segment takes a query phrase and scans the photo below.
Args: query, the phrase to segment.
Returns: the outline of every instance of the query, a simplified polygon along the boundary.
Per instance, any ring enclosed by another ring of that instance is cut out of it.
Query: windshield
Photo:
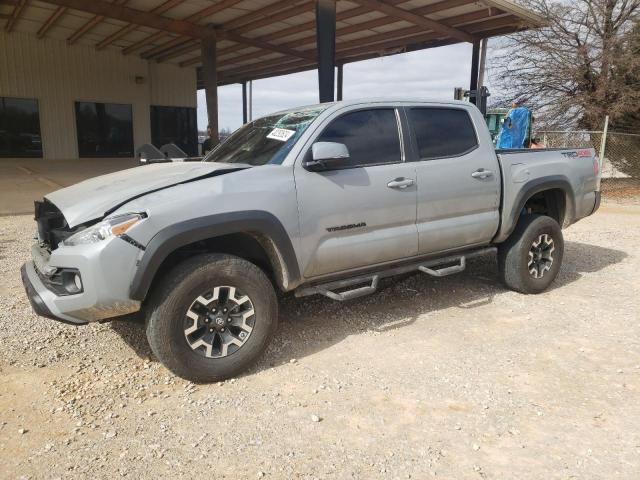
[[[319,105],[260,118],[243,126],[237,130],[225,141],[204,157],[203,161],[209,162],[232,163],[242,163],[257,166],[268,164],[280,164],[298,139],[310,124],[327,106]]]

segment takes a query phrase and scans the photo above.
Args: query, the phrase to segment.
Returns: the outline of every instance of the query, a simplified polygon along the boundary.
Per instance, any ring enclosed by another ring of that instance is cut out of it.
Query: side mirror
[[[331,142],[317,142],[312,145],[312,159],[303,161],[303,167],[308,170],[313,171],[321,171],[339,168],[344,165],[344,161],[349,158],[349,152],[347,146],[341,143]]]

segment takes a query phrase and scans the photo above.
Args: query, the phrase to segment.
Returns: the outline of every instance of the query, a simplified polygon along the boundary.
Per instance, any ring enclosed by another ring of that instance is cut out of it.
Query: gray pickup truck
[[[32,306],[39,315],[74,324],[102,321],[139,311],[145,314],[148,340],[155,355],[175,374],[199,382],[220,380],[241,372],[262,353],[276,328],[278,314],[276,289],[298,295],[322,294],[336,300],[347,300],[375,292],[380,278],[417,270],[438,277],[462,271],[469,256],[497,253],[501,277],[508,288],[524,293],[540,293],[555,279],[563,259],[563,228],[593,213],[599,206],[599,167],[593,150],[576,149],[496,151],[480,111],[466,102],[410,100],[373,100],[324,104],[283,111],[246,124],[200,161],[148,165],[94,178],[49,194],[36,204],[37,242],[32,249],[32,259],[22,267],[22,278]]]

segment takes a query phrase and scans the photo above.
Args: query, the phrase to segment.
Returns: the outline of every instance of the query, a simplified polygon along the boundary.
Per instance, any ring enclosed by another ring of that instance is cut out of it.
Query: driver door
[[[418,250],[418,236],[416,224],[417,190],[415,163],[405,163],[401,115],[399,110],[390,106],[364,109],[351,108],[336,115],[320,131],[314,142],[333,142],[345,144],[349,152],[349,158],[341,159],[342,164],[332,163],[332,169],[318,172],[305,170],[300,157],[294,169],[299,209],[301,236],[301,260],[303,276],[307,278],[332,274],[415,256]],[[311,155],[311,147],[306,154]]]

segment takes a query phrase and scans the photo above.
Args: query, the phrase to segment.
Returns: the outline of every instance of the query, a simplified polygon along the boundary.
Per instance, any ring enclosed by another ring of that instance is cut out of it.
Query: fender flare
[[[567,218],[569,224],[573,223],[575,212],[575,193],[567,177],[560,175],[555,175],[538,178],[527,182],[519,191],[515,199],[511,210],[506,218],[508,222],[508,229],[501,231],[496,241],[504,241],[511,235],[517,224],[520,213],[528,200],[536,194],[548,190],[556,189],[563,191],[565,195],[565,208],[563,224],[567,224]],[[561,229],[564,226],[560,225]]]
[[[256,234],[268,239],[272,243],[279,261],[283,277],[289,285],[298,283],[300,278],[299,269],[295,252],[289,236],[279,220],[273,215],[264,211],[253,210],[219,214],[194,218],[189,220],[173,224],[159,231],[149,242],[140,261],[130,287],[130,295],[131,299],[142,301],[146,296],[158,270],[166,258],[177,249],[192,243],[234,233],[247,233]]]

